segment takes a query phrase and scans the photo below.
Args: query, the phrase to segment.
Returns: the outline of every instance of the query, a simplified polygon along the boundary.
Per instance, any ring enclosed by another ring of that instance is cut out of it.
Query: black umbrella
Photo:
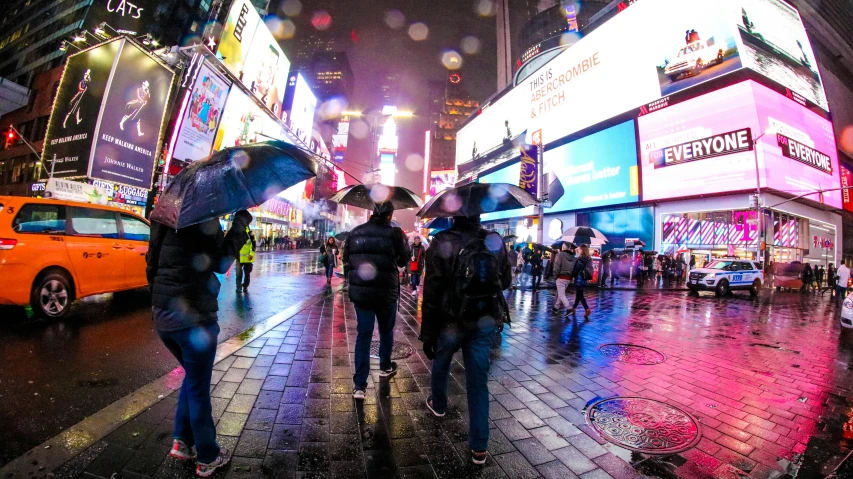
[[[582,244],[591,245],[595,244],[599,245],[608,242],[607,238],[598,230],[590,227],[581,226],[567,229],[563,234],[562,240],[571,242],[577,244]]]
[[[338,241],[345,241],[349,237],[350,233],[349,231],[343,231],[345,232],[341,232],[334,236],[335,240]]]
[[[551,248],[558,250],[562,249],[563,244],[568,244],[570,248],[573,248],[577,246],[574,243],[561,240],[554,242],[551,246]]]
[[[503,237],[504,242],[511,242],[517,239],[518,237],[515,235],[507,235]]]
[[[473,216],[486,213],[518,209],[537,204],[537,200],[529,193],[517,186],[506,183],[470,183],[463,186],[444,190],[431,199],[416,215],[420,217],[427,218],[462,216]]]
[[[424,224],[423,228],[428,229],[439,230],[443,230],[450,229],[453,224],[453,219],[445,217],[431,219],[431,220]]]
[[[366,185],[351,185],[340,190],[329,200],[337,203],[349,205],[370,210],[382,209],[390,205],[393,210],[421,207],[422,202],[419,196],[410,190],[397,186],[389,186],[377,183]]]
[[[223,149],[207,158],[190,164],[175,177],[159,198],[157,205],[151,215],[151,219],[173,228],[178,229],[241,210],[260,205],[291,186],[316,176],[317,167],[311,153],[296,146],[280,141],[268,141],[237,147]]]

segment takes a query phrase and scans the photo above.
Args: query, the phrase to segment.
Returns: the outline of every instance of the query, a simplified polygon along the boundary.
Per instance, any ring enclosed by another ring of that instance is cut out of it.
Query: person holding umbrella
[[[560,252],[556,256],[554,263],[553,273],[556,277],[556,285],[558,298],[553,307],[554,312],[559,312],[561,304],[566,307],[567,311],[571,311],[569,301],[566,295],[566,291],[573,274],[577,260],[575,257],[575,253],[571,247],[571,243],[563,242]]]
[[[405,188],[378,184],[368,185],[351,185],[337,192],[329,201],[373,210],[369,221],[353,229],[348,236],[343,254],[343,261],[347,266],[348,296],[355,306],[357,321],[357,336],[355,350],[355,369],[353,377],[353,399],[364,400],[370,368],[370,346],[375,323],[379,328],[379,342],[380,378],[387,378],[397,374],[398,364],[390,359],[393,345],[393,329],[395,324],[400,290],[400,280],[399,269],[408,265],[411,254],[406,237],[401,228],[392,226],[393,210],[420,207],[421,201],[416,194]]]
[[[580,254],[575,264],[572,274],[575,284],[575,298],[574,305],[569,309],[568,314],[574,314],[579,303],[582,304],[585,310],[584,319],[589,317],[592,312],[587,303],[584,293],[584,287],[592,278],[592,261],[588,245],[580,245]]]
[[[454,217],[453,227],[437,234],[426,253],[422,320],[420,337],[425,355],[432,360],[431,394],[426,398],[426,406],[437,418],[446,415],[448,403],[447,387],[451,364],[455,353],[462,349],[465,369],[469,420],[468,444],[473,464],[480,465],[486,462],[489,437],[489,405],[488,376],[490,365],[490,353],[494,337],[510,319],[503,292],[511,285],[512,275],[507,253],[500,235],[482,228],[479,216],[485,205],[492,211],[501,211],[529,206],[537,202],[530,194],[514,185],[472,183],[461,187],[445,190],[434,197],[417,214],[421,217]]]

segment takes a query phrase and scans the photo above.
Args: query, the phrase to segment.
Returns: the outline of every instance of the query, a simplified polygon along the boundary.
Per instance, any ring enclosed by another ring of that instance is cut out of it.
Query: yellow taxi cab
[[[40,199],[24,197],[0,196],[0,305],[31,306],[35,314],[49,318],[58,318],[66,315],[73,300],[93,295],[139,288],[147,285],[145,269],[150,227],[148,221],[132,213],[115,207],[53,199]]]

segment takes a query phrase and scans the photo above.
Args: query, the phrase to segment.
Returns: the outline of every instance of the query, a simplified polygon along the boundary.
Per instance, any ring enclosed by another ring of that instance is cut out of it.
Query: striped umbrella
[[[578,245],[582,244],[591,245],[602,245],[608,242],[607,238],[601,232],[594,228],[583,226],[569,228],[564,232],[561,240],[573,243]]]

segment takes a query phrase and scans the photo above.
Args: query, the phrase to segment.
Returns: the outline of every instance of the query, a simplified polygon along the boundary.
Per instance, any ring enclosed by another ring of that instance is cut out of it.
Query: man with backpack
[[[432,360],[431,395],[427,397],[426,405],[435,416],[444,417],[448,405],[447,388],[449,371],[455,352],[462,348],[465,368],[469,421],[469,445],[473,464],[485,464],[489,434],[489,393],[487,385],[490,362],[489,356],[494,337],[509,320],[508,309],[502,292],[511,285],[512,278],[511,267],[500,235],[481,228],[479,216],[465,217],[455,217],[452,228],[438,233],[426,253],[421,335],[424,353]]]

